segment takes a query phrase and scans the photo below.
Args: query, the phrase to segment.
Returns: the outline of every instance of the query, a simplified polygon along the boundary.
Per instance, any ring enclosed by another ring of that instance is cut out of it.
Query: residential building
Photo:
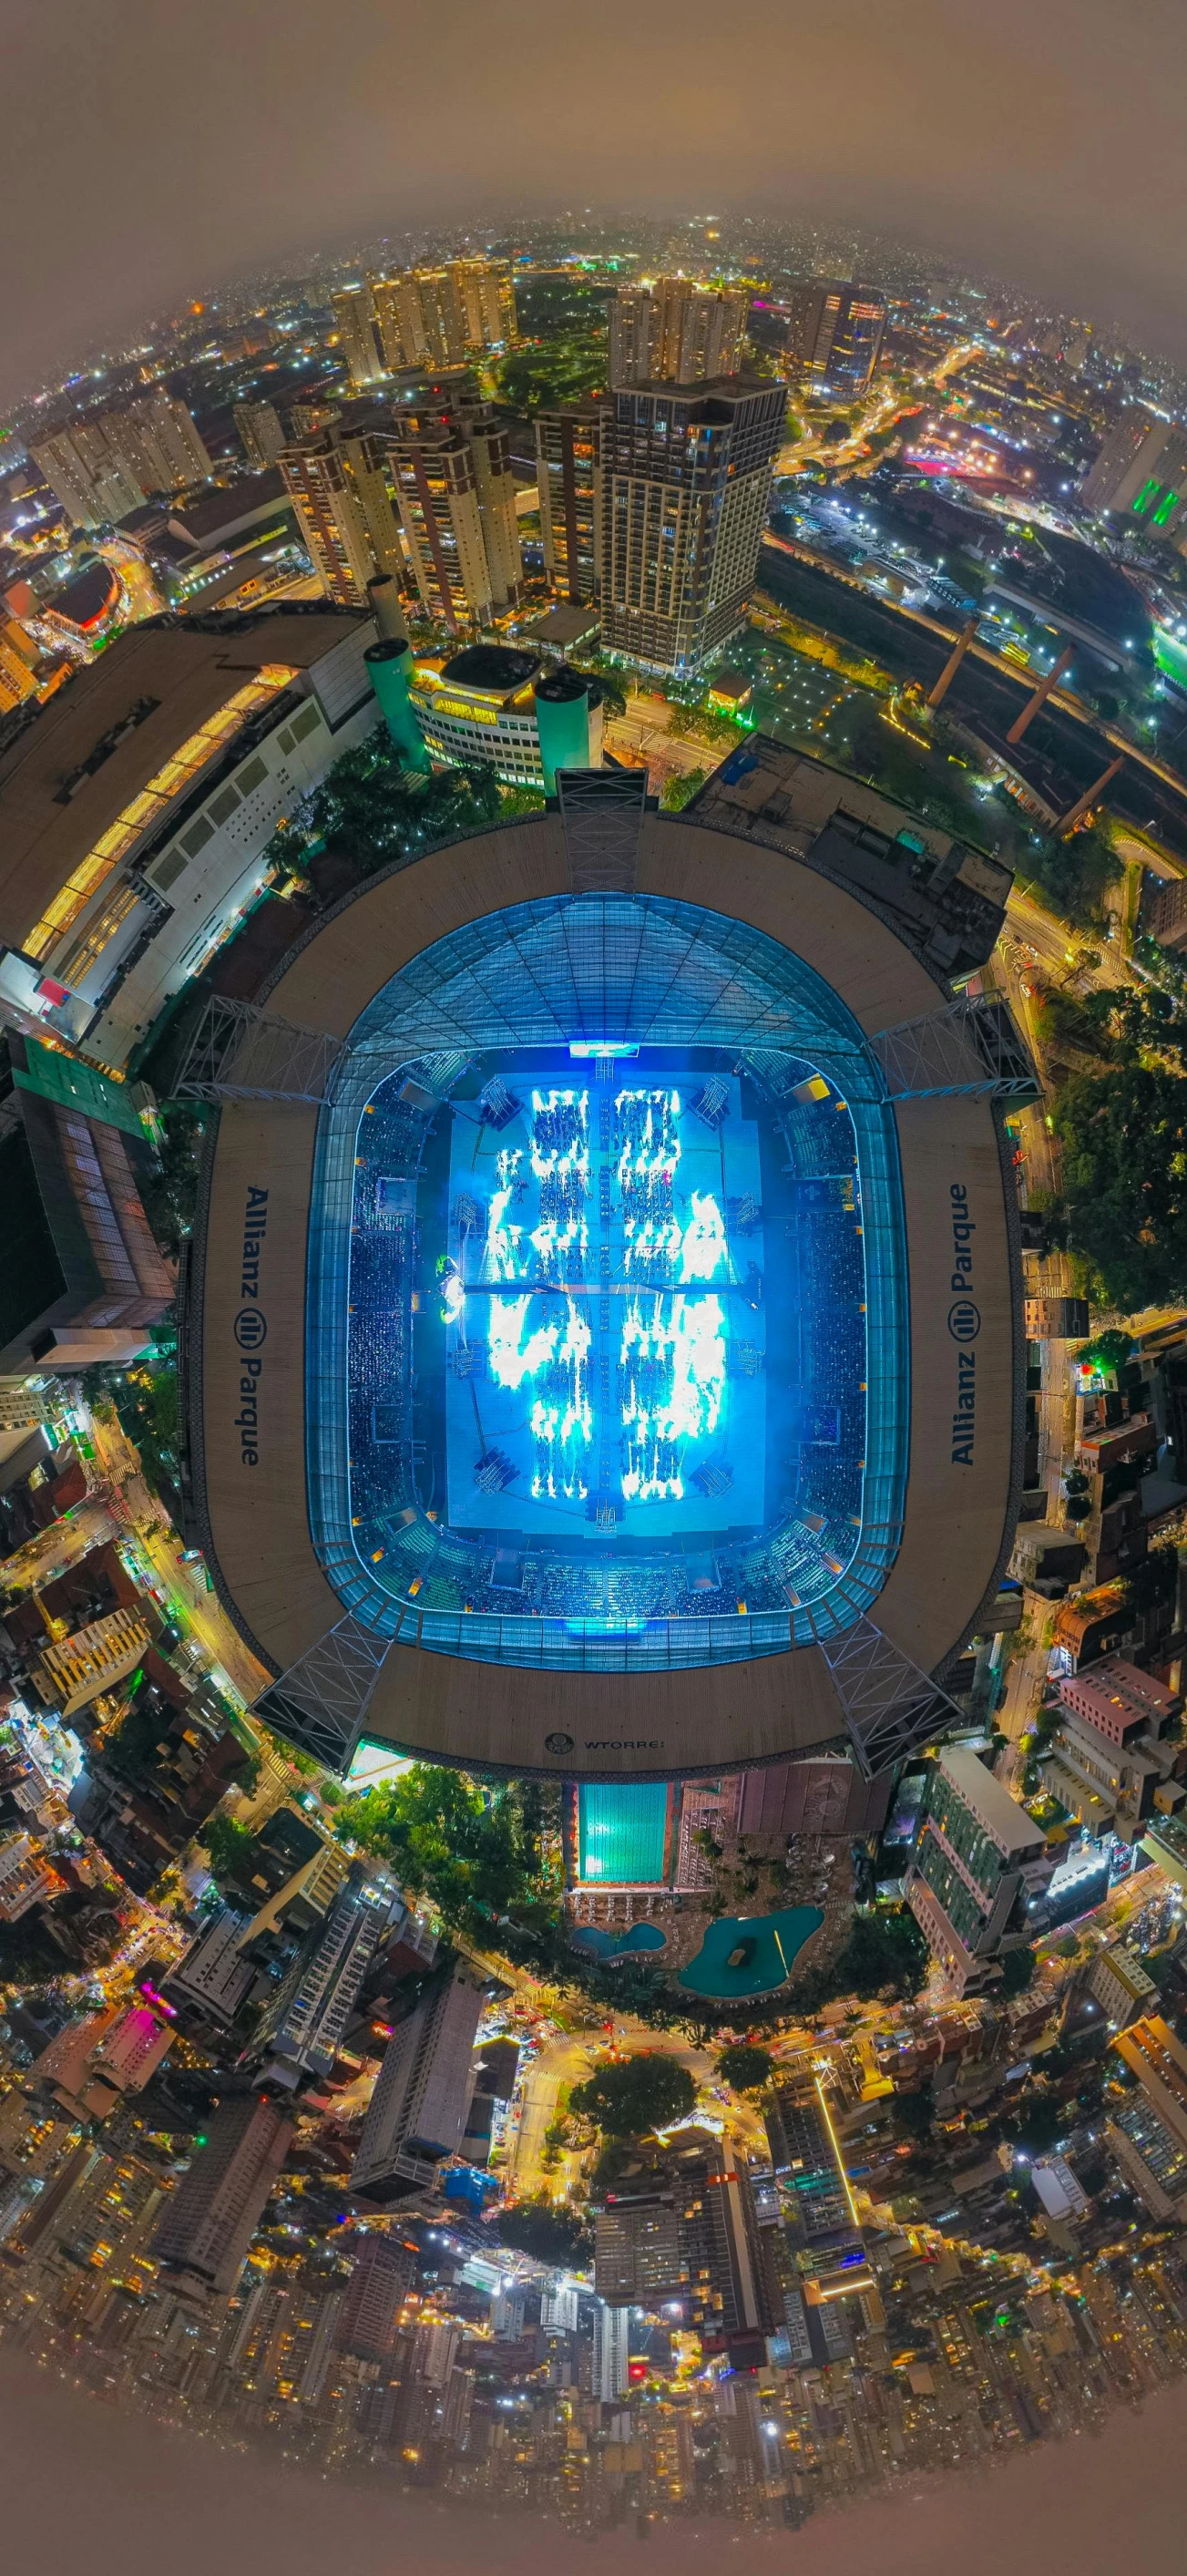
[[[1111,2112],[1107,2125],[1108,2142],[1126,2174],[1155,2218],[1182,2217],[1187,2206],[1187,2052],[1160,2015],[1152,2014],[1134,2021],[1114,2037],[1113,2046],[1138,2080],[1140,2099]]]
[[[278,609],[141,625],[122,635],[37,711],[0,751],[0,1010],[11,1026],[83,1042],[91,1059],[120,1068],[172,992],[194,978],[257,896],[265,876],[264,854],[282,816],[377,722],[378,710],[363,655],[376,636],[372,618],[312,603]],[[141,1124],[125,1085],[118,1086],[128,1117]]]
[[[629,2308],[600,2301],[594,2312],[592,2363],[592,2394],[604,2405],[617,2405],[629,2393]]]
[[[423,346],[416,354],[418,361],[425,360],[433,367],[452,366],[462,361],[466,353],[466,323],[454,269],[447,266],[437,269],[417,269],[411,276],[419,308]]]
[[[339,2351],[380,2366],[389,2362],[396,2349],[401,2307],[416,2274],[416,2254],[405,2244],[384,2234],[367,2234],[356,2239],[352,2272],[337,2316],[335,2342]]]
[[[513,284],[509,268],[501,262],[477,258],[456,260],[438,268],[420,268],[369,282],[386,371],[390,373],[421,366],[440,367],[456,365],[470,352],[507,350],[515,344],[516,322]]]
[[[345,1850],[337,1843],[321,1842],[318,1849],[306,1859],[278,1889],[274,1890],[241,1933],[241,1947],[251,1953],[278,1933],[304,1937],[321,1924],[330,1907],[349,1882],[351,1865]]]
[[[518,333],[513,280],[509,266],[501,261],[478,258],[457,259],[452,265],[467,347],[474,351],[506,351],[514,347]]]
[[[239,403],[233,406],[232,417],[249,464],[260,469],[265,469],[275,464],[288,442],[284,426],[274,405],[266,401]]]
[[[345,607],[366,607],[368,582],[379,573],[398,573],[402,560],[398,530],[387,481],[385,439],[373,432],[343,439],[332,428],[283,449],[279,462],[286,489],[294,505],[305,543],[328,597]]]
[[[419,2002],[389,2041],[366,2118],[351,2175],[352,2191],[380,2201],[400,2198],[428,2178],[441,2158],[456,2151],[462,2134],[472,2081],[471,2055],[484,2000],[484,1987],[475,1972],[458,1965]]]
[[[146,495],[135,470],[112,450],[98,415],[45,435],[30,451],[34,462],[74,525],[90,528],[117,522],[144,502]]]
[[[670,2143],[666,2159],[672,2177],[679,2242],[687,2285],[680,2303],[704,2340],[769,2332],[776,2322],[771,2281],[758,2223],[748,2165],[733,2140],[688,2132]]]
[[[147,497],[154,492],[175,492],[209,479],[213,470],[210,458],[186,404],[159,389],[121,412],[105,417],[106,432],[114,447],[132,461]]]
[[[1147,2014],[1156,2003],[1158,1990],[1136,1954],[1119,1942],[1099,1951],[1092,1961],[1086,1981],[1087,1991],[1117,2028],[1122,2028]]]
[[[715,288],[681,276],[663,276],[652,281],[620,288],[610,315],[610,383],[613,390],[665,380],[685,385],[739,374],[751,294],[746,287]]]
[[[1053,1866],[1045,1834],[973,1752],[952,1746],[942,1753],[929,1782],[907,1885],[907,1900],[950,1987],[958,1996],[993,1981],[1002,1951],[1026,1942],[1028,1903],[1037,1903]]]
[[[66,1721],[133,1671],[150,1641],[150,1629],[140,1606],[119,1608],[60,1641],[50,1640],[32,1668],[31,1678],[39,1697]]]
[[[296,1960],[254,2031],[244,2062],[261,2069],[268,2080],[289,2087],[330,2074],[365,1977],[380,1944],[390,1914],[390,1891],[365,1876],[357,1865],[321,1923],[308,1934]]]
[[[50,1901],[64,1890],[64,1883],[42,1854],[36,1850],[27,1833],[17,1831],[0,1836],[0,1921],[11,1924],[17,1922],[36,1905]]]
[[[15,620],[0,621],[0,716],[23,703],[37,692],[36,666],[39,659],[39,650]]]
[[[793,2241],[822,2257],[853,2236],[856,2225],[855,2209],[838,2142],[821,2087],[777,2082],[764,2102],[764,2120],[775,2174],[787,2188],[793,2213],[789,2223]]]
[[[1169,1815],[1187,1799],[1187,1748],[1169,1733],[1182,1705],[1181,1697],[1119,1655],[1110,1655],[1061,1680],[1058,1727],[1045,1751],[1040,1765],[1044,1784],[1079,1821],[1094,1832],[1110,1831],[1132,1843],[1154,1812]]]
[[[229,1908],[223,1906],[164,1979],[162,1991],[169,2002],[179,2010],[221,2028],[229,2028],[250,1991],[256,1973],[239,1946],[244,1927],[242,1918]]]
[[[338,336],[346,358],[352,385],[356,390],[363,390],[381,381],[386,370],[377,329],[375,307],[370,285],[360,284],[349,286],[334,293],[331,300]]]
[[[882,294],[847,281],[808,280],[792,296],[786,347],[789,363],[822,390],[852,397],[867,387],[880,354],[886,323],[886,303]]]
[[[1083,1672],[1064,1676],[1060,1684],[1060,1705],[1092,1726],[1113,1745],[1122,1749],[1133,1740],[1134,1730],[1159,1740],[1183,1710],[1182,1695],[1120,1655],[1106,1657]]]
[[[9,1030],[0,1037],[0,1193],[10,1257],[0,1271],[0,1368],[12,1372],[86,1365],[96,1359],[124,1362],[145,1345],[150,1326],[166,1312],[174,1285],[148,1226],[139,1192],[153,1167],[147,1134],[127,1088],[41,1042]],[[149,1633],[139,1612],[125,1609],[61,1646],[48,1640],[34,1679],[44,1699],[63,1710],[81,1706],[106,1684],[130,1670]]]
[[[511,465],[509,437],[488,401],[462,394],[458,405],[472,457],[492,607],[496,615],[515,607],[522,597],[523,574],[514,480]]]
[[[600,469],[601,413],[598,405],[591,403],[537,413],[535,424],[539,501],[545,569],[550,586],[560,597],[575,604],[593,601],[598,597],[601,556],[601,484]]]
[[[485,542],[476,456],[453,393],[430,389],[424,399],[394,421],[390,464],[393,486],[413,574],[426,616],[460,633],[490,624],[495,598]]]
[[[650,2308],[681,2290],[685,2281],[672,2185],[667,2174],[656,2170],[607,2193],[595,2216],[595,2283],[598,2294],[611,2310],[635,2305]]]
[[[1106,2139],[1125,2177],[1150,2213],[1159,2221],[1171,2219],[1181,2222],[1187,2215],[1187,2146],[1176,2127],[1161,2116],[1145,2093],[1110,2112],[1105,2125]]]
[[[546,661],[532,651],[484,643],[463,648],[437,669],[430,663],[418,664],[408,696],[428,750],[441,763],[489,763],[503,781],[553,788],[556,767],[597,767],[601,765],[602,709],[600,684],[588,675]]]
[[[609,2308],[673,2306],[703,2334],[727,2336],[768,2329],[774,2323],[769,2282],[748,2168],[731,2141],[690,2129],[607,2194],[595,2215],[595,2288]]]
[[[1170,539],[1181,534],[1187,515],[1187,429],[1135,407],[1126,411],[1106,439],[1083,483],[1081,497],[1086,508],[1122,517],[1129,526],[1141,525]]]
[[[757,572],[758,551],[766,520],[773,459],[783,431],[783,386],[725,376],[698,386],[649,384],[615,394],[603,417],[601,433],[602,533],[601,605],[604,645],[648,667],[679,674],[697,671],[742,628]]]
[[[177,491],[211,476],[211,460],[187,406],[159,389],[123,410],[91,414],[47,435],[31,449],[34,461],[76,525],[96,526],[121,520],[155,493]]]
[[[224,2101],[213,2115],[208,2137],[165,2204],[150,2249],[174,2288],[197,2295],[226,2294],[233,2290],[274,2181],[283,2164],[295,2134],[294,2123],[277,2104],[251,2096]]]

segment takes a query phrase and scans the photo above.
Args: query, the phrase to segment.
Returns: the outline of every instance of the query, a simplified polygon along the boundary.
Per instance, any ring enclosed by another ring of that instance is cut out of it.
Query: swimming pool
[[[824,1921],[822,1910],[814,1906],[796,1906],[753,1918],[723,1917],[709,1924],[699,1951],[679,1976],[678,1985],[691,1992],[713,1998],[747,1998],[771,1992],[787,1981],[797,1954]],[[733,1969],[726,1965],[731,1952],[742,1943],[754,1944],[750,1957]]]
[[[588,1926],[577,1929],[572,1936],[573,1945],[591,1953],[603,1961],[616,1960],[631,1952],[656,1951],[666,1946],[666,1935],[653,1924],[638,1923],[622,1936],[596,1927]]]

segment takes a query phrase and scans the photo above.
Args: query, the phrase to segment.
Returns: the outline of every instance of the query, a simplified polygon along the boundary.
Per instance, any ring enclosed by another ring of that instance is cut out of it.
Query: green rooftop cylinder
[[[386,638],[370,646],[364,654],[364,661],[388,730],[404,766],[427,771],[431,763],[409,696],[413,664],[411,647],[406,639]]]
[[[599,738],[595,747],[591,742],[591,718],[595,707],[600,709],[601,693],[597,681],[563,663],[541,677],[534,686],[535,713],[546,795],[556,794],[556,770],[589,768],[600,764],[600,720],[596,729]]]

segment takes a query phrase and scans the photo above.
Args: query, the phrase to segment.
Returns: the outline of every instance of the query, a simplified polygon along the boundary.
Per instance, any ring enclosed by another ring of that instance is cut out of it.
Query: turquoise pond
[[[583,1927],[572,1934],[573,1944],[604,1961],[612,1961],[630,1953],[659,1950],[665,1946],[665,1934],[652,1924],[638,1923],[622,1936],[594,1927]]]
[[[797,1906],[752,1918],[723,1917],[709,1924],[700,1950],[678,1977],[681,1988],[711,1998],[747,1998],[773,1991],[786,1981],[797,1954],[825,1918],[816,1906]],[[754,1945],[746,1961],[732,1968],[727,1965],[730,1953],[743,1942]]]

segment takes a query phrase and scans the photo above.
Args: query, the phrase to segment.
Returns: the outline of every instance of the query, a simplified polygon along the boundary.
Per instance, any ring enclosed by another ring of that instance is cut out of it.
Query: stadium
[[[183,1360],[195,1518],[227,1607],[274,1680],[259,1708],[285,1734],[343,1770],[360,1738],[487,1769],[641,1781],[743,1767],[844,1745],[871,1775],[944,1722],[943,1670],[995,1592],[1016,1515],[1019,1445],[1013,1190],[1001,1110],[1026,1073],[1003,1016],[960,999],[888,910],[828,860],[837,832],[798,856],[771,834],[645,810],[638,777],[568,773],[557,807],[376,877],[316,923],[257,1008],[211,1004],[190,1051],[186,1087],[218,1102],[185,1306]]]

